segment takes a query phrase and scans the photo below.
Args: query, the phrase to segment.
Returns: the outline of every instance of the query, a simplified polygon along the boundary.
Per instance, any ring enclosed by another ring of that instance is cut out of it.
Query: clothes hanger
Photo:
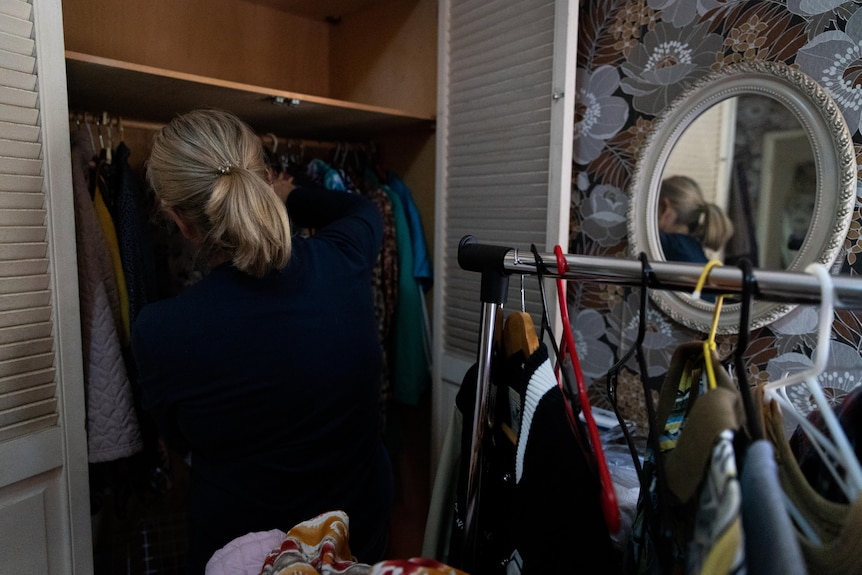
[[[279,143],[277,137],[274,133],[270,132],[269,131],[266,135],[270,137],[272,141],[272,145],[270,151],[270,152],[274,157],[277,152],[278,146]]]
[[[110,164],[112,160],[112,152],[114,147],[113,134],[112,122],[110,117],[107,112],[103,112],[103,123],[105,124],[107,132],[107,138],[106,161]]]
[[[651,498],[644,508],[644,524],[655,547],[654,559],[660,572],[670,571],[672,565],[677,564],[682,549],[674,524],[674,505],[679,502],[671,489],[671,469],[667,467],[669,452],[674,450],[683,430],[683,425],[692,407],[701,397],[703,376],[707,378],[711,390],[718,386],[713,364],[717,326],[723,300],[723,296],[717,296],[712,321],[707,337],[701,342],[695,341],[683,344],[676,350],[661,388],[658,409],[651,417],[644,477],[641,483],[642,493],[648,493]],[[712,268],[722,264],[717,259],[705,263],[691,297],[698,300]],[[681,471],[687,475],[688,471],[677,464],[672,473],[678,485]]]
[[[534,323],[530,314],[525,311],[524,288],[524,278],[522,274],[521,279],[521,311],[516,311],[508,314],[503,324],[500,344],[506,357],[512,357],[519,354],[525,359],[529,358],[539,349],[540,345]],[[501,428],[504,434],[513,444],[517,445],[518,438],[510,425],[503,421]]]
[[[106,164],[110,165],[111,161],[111,155],[110,148],[106,146],[102,131],[103,117],[107,115],[103,111],[103,116],[102,118],[96,117],[96,124],[97,132],[100,148],[99,155],[104,157],[104,160]]]
[[[577,353],[568,315],[568,307],[565,294],[565,283],[561,276],[557,278],[557,290],[561,314],[564,340],[561,346],[562,354],[560,360],[566,356],[570,357],[575,375],[578,395],[581,405],[581,412],[584,417],[601,485],[601,506],[608,529],[612,534],[620,531],[620,512],[614,487],[609,472],[597,426],[593,415]],[[558,272],[558,276],[568,272],[569,268],[560,245],[556,245],[555,250]]]
[[[719,319],[723,303],[724,295],[717,295],[714,307],[713,316],[709,332],[707,337],[703,343],[705,369],[707,376],[707,381],[709,389],[711,390],[716,388],[716,378],[712,362],[710,358],[713,352],[717,350],[715,339]],[[721,261],[717,260],[711,260],[705,264],[695,288],[691,296],[696,299],[700,298],[702,289],[712,269],[717,266],[721,265]]]
[[[745,370],[744,353],[747,348],[749,339],[751,302],[756,285],[756,279],[753,274],[752,266],[748,259],[742,258],[738,264],[742,272],[742,295],[739,330],[737,346],[734,355],[734,363],[737,373],[737,386],[742,403],[746,419],[745,428],[751,440],[759,439],[763,437],[762,427],[752,397]],[[709,358],[717,349],[715,338],[724,296],[719,294],[716,299],[714,314],[708,337],[704,343],[704,361],[710,389],[715,389],[716,381],[713,363]],[[718,260],[708,262],[693,293],[699,294],[711,269],[720,264]]]
[[[755,407],[745,368],[744,354],[748,346],[750,333],[750,317],[752,300],[757,288],[750,260],[743,258],[737,263],[742,272],[742,283],[740,317],[737,345],[734,355],[734,363],[737,373],[737,379],[740,395],[742,399],[747,422],[748,431],[752,441],[763,439],[763,430],[758,411]]]
[[[91,145],[92,150],[95,155],[96,152],[96,146],[95,141],[92,130],[91,124],[85,112],[84,119],[84,123],[87,130]]]
[[[584,435],[586,431],[574,412],[573,405],[580,404],[579,397],[574,381],[574,372],[562,368],[561,350],[554,337],[551,328],[544,282],[544,275],[547,269],[535,245],[531,244],[531,252],[534,258],[542,309],[541,323],[538,337],[539,341],[549,341],[556,360],[555,371],[559,386],[565,399],[564,405],[571,428],[585,461],[589,462],[594,470],[594,458],[589,439]],[[547,332],[549,337],[544,336]]]
[[[639,257],[642,267],[640,291],[640,297],[638,330],[635,343],[629,349],[609,370],[606,377],[606,381],[608,397],[630,452],[638,478],[642,478],[642,467],[639,455],[627,425],[618,408],[617,395],[617,385],[619,373],[635,352],[638,356],[639,364],[643,362],[643,353],[642,344],[645,337],[647,317],[646,312],[648,287],[654,272],[651,267],[645,252],[640,252]]]
[[[525,311],[523,276],[521,276],[521,310],[510,313],[505,320],[503,330],[503,350],[507,357],[511,357],[520,351],[524,358],[528,358],[539,349],[540,344],[534,323],[530,314]]]
[[[550,323],[548,311],[548,306],[544,288],[544,275],[546,268],[542,258],[537,249],[535,244],[531,244],[531,252],[535,260],[536,272],[542,305],[542,315],[539,334],[539,341],[545,340],[545,333],[551,333]],[[550,336],[549,340],[555,355],[555,357],[559,357],[560,350],[554,338]]]
[[[816,379],[826,368],[828,361],[828,346],[830,341],[832,318],[834,306],[834,293],[832,287],[831,276],[823,276],[819,272],[817,263],[809,265],[805,269],[806,273],[816,274],[821,282],[821,304],[818,325],[818,331],[817,346],[812,356],[813,363],[811,367],[764,384],[764,390],[769,391],[803,382],[809,379]]]
[[[531,243],[531,251],[534,256],[542,309],[542,316],[538,338],[540,342],[546,340],[545,333],[549,334],[548,339],[554,352],[554,356],[557,360],[555,367],[555,374],[560,384],[561,391],[568,400],[565,404],[568,417],[573,429],[584,449],[585,455],[589,453],[589,449],[585,447],[588,442],[581,434],[581,428],[573,411],[571,403],[578,403],[578,396],[575,385],[570,379],[574,374],[569,374],[568,370],[561,370],[561,350],[554,337],[552,332],[548,310],[548,305],[544,287],[544,274],[547,269],[535,245]]]
[[[821,303],[818,327],[817,345],[813,354],[813,364],[811,368],[774,381],[767,382],[764,386],[764,401],[777,401],[783,413],[795,421],[809,438],[813,446],[834,478],[849,502],[855,501],[862,490],[862,467],[843,429],[826,397],[818,380],[819,375],[825,370],[828,360],[831,331],[834,314],[834,289],[831,275],[822,264],[815,262],[806,267],[805,271],[817,276],[821,285]],[[798,411],[787,396],[786,387],[804,382],[820,413],[829,435],[822,432],[806,417]]]

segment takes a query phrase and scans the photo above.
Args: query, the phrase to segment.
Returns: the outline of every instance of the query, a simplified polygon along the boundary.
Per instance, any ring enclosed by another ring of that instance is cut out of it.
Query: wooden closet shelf
[[[284,137],[353,140],[371,139],[383,133],[406,128],[413,129],[424,126],[431,130],[434,125],[434,118],[416,116],[400,110],[355,103],[249,85],[125,62],[66,50],[69,106],[71,110],[105,111],[115,116],[123,116],[156,122],[167,122],[177,114],[204,107],[215,107],[232,111],[245,120],[258,132],[271,132]],[[276,98],[282,99],[286,103],[276,104]],[[299,100],[297,105],[288,104],[292,100]]]
[[[293,14],[320,20],[328,18],[336,18],[362,10],[372,5],[380,3],[380,0],[316,0],[312,2],[305,0],[248,0],[253,3],[265,5]]]

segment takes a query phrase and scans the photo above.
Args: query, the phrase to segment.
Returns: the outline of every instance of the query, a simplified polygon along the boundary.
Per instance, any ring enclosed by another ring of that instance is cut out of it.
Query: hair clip
[[[223,165],[218,167],[217,170],[218,174],[223,175],[229,175],[231,172],[231,168],[237,165],[233,162],[227,162]]]

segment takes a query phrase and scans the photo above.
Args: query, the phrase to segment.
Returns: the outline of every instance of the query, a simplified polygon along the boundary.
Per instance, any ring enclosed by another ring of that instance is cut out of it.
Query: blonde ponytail
[[[248,126],[233,114],[219,110],[198,110],[176,117],[155,136],[150,157],[147,163],[147,178],[163,206],[172,210],[191,224],[200,235],[202,248],[211,258],[228,258],[239,269],[255,277],[262,277],[272,270],[283,268],[289,260],[291,247],[289,223],[285,206],[269,184],[260,140]]]
[[[734,230],[732,222],[727,217],[719,206],[713,203],[704,203],[703,210],[702,224],[698,226],[696,233],[700,238],[704,246],[713,250],[721,250],[733,234]]]
[[[216,245],[223,251],[233,254],[232,260],[235,267],[259,278],[272,269],[279,269],[286,265],[290,255],[290,232],[285,207],[278,200],[268,183],[255,174],[243,168],[233,168],[230,172],[217,180],[206,208],[206,215],[212,226],[209,232],[211,244]]]
[[[663,180],[660,189],[660,199],[668,203],[676,212],[676,223],[686,226],[690,234],[699,239],[704,246],[713,250],[721,250],[733,234],[734,230],[733,224],[720,207],[713,203],[706,202],[699,186],[692,178],[680,175],[674,175]]]

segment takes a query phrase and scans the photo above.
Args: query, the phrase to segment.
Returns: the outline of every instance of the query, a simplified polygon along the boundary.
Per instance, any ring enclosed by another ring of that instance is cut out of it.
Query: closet
[[[2,562],[13,571],[92,572],[92,546],[87,481],[80,329],[78,318],[74,221],[69,186],[69,133],[77,113],[123,119],[123,135],[132,150],[131,165],[139,168],[147,153],[146,144],[154,129],[178,113],[201,106],[217,106],[237,113],[261,133],[295,141],[374,143],[379,160],[409,184],[428,234],[434,229],[437,3],[432,0],[341,0],[313,2],[290,0],[194,0],[190,2],[122,2],[99,0],[9,0],[0,3],[1,139],[26,142],[20,161],[4,163],[3,206],[3,248],[4,308],[11,331],[4,337],[3,378],[25,373],[2,387],[0,456],[5,463],[0,472],[0,532],[10,554]]]
[[[307,162],[316,149],[362,146],[373,150],[380,167],[398,174],[411,189],[426,230],[433,231],[434,147],[434,118],[436,114],[436,7],[434,1],[297,2],[274,0],[233,0],[131,3],[102,0],[73,0],[63,3],[66,63],[70,114],[107,112],[113,119],[114,140],[122,124],[123,138],[132,151],[130,162],[136,167],[148,155],[148,142],[154,130],[178,113],[211,105],[234,112],[260,134],[265,144],[278,143],[280,153],[287,146],[302,152]],[[408,410],[403,414],[388,406],[386,419],[413,426],[412,439],[405,439],[397,459],[414,454],[427,460],[428,430],[415,427],[428,419]],[[406,479],[420,489],[427,478],[410,474]],[[425,520],[419,503],[417,510],[417,527]],[[414,465],[398,465],[404,478]]]

